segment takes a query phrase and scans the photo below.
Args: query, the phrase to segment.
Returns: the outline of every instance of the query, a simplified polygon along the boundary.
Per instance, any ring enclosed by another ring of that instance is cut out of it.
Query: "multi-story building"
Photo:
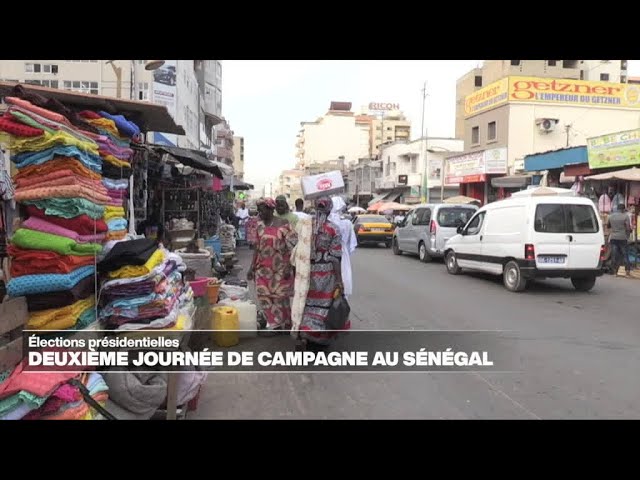
[[[485,60],[482,66],[473,69],[457,80],[456,87],[456,123],[455,128],[456,138],[464,138],[465,99],[472,93],[502,78],[509,76],[521,76],[528,77],[607,81],[624,84],[627,80],[627,60]]]
[[[185,128],[186,136],[178,136],[154,134],[153,141],[194,149],[212,146],[212,127],[221,120],[221,62],[214,60],[166,60],[159,69],[152,71],[146,69],[147,60],[1,60],[0,65],[0,80],[20,82],[85,93],[130,99],[164,104],[177,123]]]
[[[370,134],[369,157],[378,157],[380,153],[380,147],[382,144],[399,141],[409,141],[411,134],[411,123],[399,109],[374,111],[368,106],[363,106],[359,117],[363,123],[368,123],[370,126]]]
[[[234,162],[234,155],[233,151],[234,141],[234,133],[231,129],[227,120],[223,118],[221,123],[220,123],[214,127],[216,140],[213,149],[214,154],[217,160],[228,165],[233,166]]]
[[[236,178],[243,180],[244,176],[244,137],[236,136],[233,139],[233,162],[234,170]]]
[[[292,169],[288,170],[284,170],[279,176],[275,186],[271,189],[274,196],[283,195],[288,199],[291,207],[297,198],[303,198],[301,183],[301,179],[305,174],[304,170],[296,169]]]
[[[637,128],[640,121],[640,86],[634,84],[585,81],[577,79],[561,79],[512,76],[500,79],[467,96],[465,100],[464,141],[465,158],[460,158],[447,163],[452,168],[446,174],[454,178],[459,178],[466,190],[460,192],[487,201],[495,198],[495,190],[507,184],[515,185],[514,181],[525,182],[524,178],[502,180],[491,178],[492,174],[514,174],[523,170],[526,155],[586,144],[586,139],[607,133]],[[489,159],[484,152],[494,152]],[[498,162],[503,172],[497,172]]]
[[[348,172],[347,193],[349,198],[358,206],[366,207],[368,203],[374,196],[376,189],[376,184],[379,183],[378,179],[382,178],[383,169],[381,160],[373,160],[370,158],[362,158],[355,164],[350,167]]]
[[[375,189],[381,199],[389,201],[400,201],[404,203],[418,203],[423,196],[427,200],[436,202],[456,194],[458,190],[458,183],[446,181],[443,192],[442,183],[443,162],[445,158],[455,152],[462,152],[464,143],[459,139],[433,137],[417,139],[411,142],[399,141],[384,145],[380,156],[382,175],[375,183]],[[421,150],[426,153],[421,155]],[[444,192],[444,198],[440,197]]]

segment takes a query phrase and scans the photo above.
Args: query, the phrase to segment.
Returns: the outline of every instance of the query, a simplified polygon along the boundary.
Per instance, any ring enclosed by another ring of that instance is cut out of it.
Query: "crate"
[[[28,319],[28,313],[26,299],[25,297],[18,297],[6,300],[0,304],[0,371],[13,369],[23,359],[23,345],[22,330]]]

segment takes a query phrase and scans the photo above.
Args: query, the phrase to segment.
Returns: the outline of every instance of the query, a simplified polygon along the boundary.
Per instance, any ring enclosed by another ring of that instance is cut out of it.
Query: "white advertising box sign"
[[[331,196],[343,192],[345,186],[341,171],[332,171],[322,174],[302,177],[301,181],[302,185],[302,189],[305,199],[312,199],[327,195]]]

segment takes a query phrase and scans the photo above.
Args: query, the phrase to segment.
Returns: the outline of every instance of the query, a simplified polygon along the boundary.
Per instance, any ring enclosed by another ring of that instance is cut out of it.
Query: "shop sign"
[[[446,184],[469,183],[467,182],[462,182],[465,177],[482,175],[485,173],[484,168],[484,152],[474,152],[454,157],[451,157],[446,160],[445,177]]]
[[[591,138],[587,139],[588,164],[591,169],[607,168],[627,166],[640,164],[640,129],[635,129]]]
[[[398,178],[398,185],[407,185],[408,183],[408,176],[406,175],[399,175]]]
[[[484,161],[485,169],[484,173],[489,174],[503,174],[507,173],[507,148],[497,148],[484,151]]]
[[[502,104],[507,104],[509,92],[509,78],[506,77],[476,91],[465,97],[464,111],[465,117],[469,117],[491,109]]]
[[[374,111],[388,111],[399,110],[400,108],[399,104],[397,103],[389,103],[385,102],[381,103],[375,102],[371,102],[369,105],[369,110]]]

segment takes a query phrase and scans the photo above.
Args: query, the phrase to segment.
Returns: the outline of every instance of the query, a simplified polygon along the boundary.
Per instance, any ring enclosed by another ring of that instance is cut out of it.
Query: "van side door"
[[[467,268],[474,270],[484,270],[484,263],[482,255],[482,244],[481,239],[485,221],[486,211],[482,211],[475,214],[464,228],[462,232],[460,242],[455,248],[457,261],[460,267]]]

